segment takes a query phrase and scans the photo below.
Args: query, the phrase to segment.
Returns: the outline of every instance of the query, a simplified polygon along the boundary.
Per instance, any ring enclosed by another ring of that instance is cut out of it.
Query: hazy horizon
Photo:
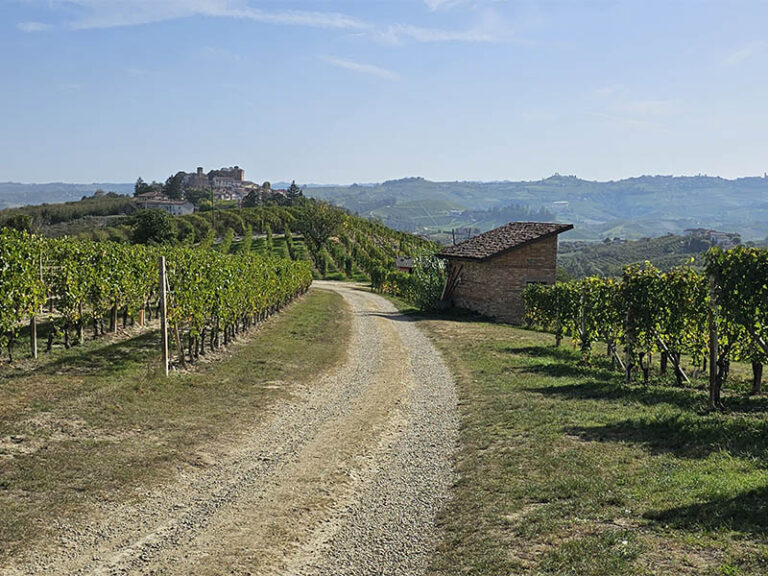
[[[768,173],[756,174],[747,174],[729,178],[715,174],[700,173],[696,174],[639,174],[604,180],[583,177],[578,174],[567,174],[555,172],[547,176],[531,179],[525,179],[507,178],[488,180],[467,179],[441,180],[426,178],[416,175],[386,178],[378,181],[320,182],[296,182],[302,186],[345,187],[354,185],[367,186],[373,186],[386,182],[419,178],[433,182],[483,183],[504,182],[537,182],[553,177],[574,177],[580,180],[599,183],[608,183],[647,177],[693,178],[700,177],[717,178],[730,181],[748,178],[768,178]],[[114,179],[73,182],[61,180],[55,180],[43,182],[25,182],[10,180],[0,181],[0,184],[36,185],[40,186],[61,184],[66,185],[80,185],[87,186],[103,184],[114,184],[119,185],[134,184],[135,180],[121,181]],[[281,179],[276,179],[272,182],[289,183],[291,180]],[[222,166],[205,168],[206,170],[222,168]],[[246,171],[246,179],[248,179],[247,167],[243,167]]]

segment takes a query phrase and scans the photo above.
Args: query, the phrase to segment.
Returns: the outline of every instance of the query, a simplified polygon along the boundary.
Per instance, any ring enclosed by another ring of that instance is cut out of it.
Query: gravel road
[[[207,447],[197,454],[199,466],[180,468],[175,479],[158,490],[137,495],[136,502],[104,506],[87,526],[59,524],[59,539],[48,550],[32,553],[0,571],[10,576],[37,574],[149,575],[278,574],[317,575],[422,574],[436,540],[434,517],[445,501],[454,478],[450,460],[457,436],[456,399],[453,380],[439,354],[414,323],[400,315],[387,300],[344,284],[316,282],[313,288],[334,290],[343,295],[355,318],[348,359],[342,367],[304,388],[294,387],[292,398],[276,405],[248,431],[237,435],[237,442]]]

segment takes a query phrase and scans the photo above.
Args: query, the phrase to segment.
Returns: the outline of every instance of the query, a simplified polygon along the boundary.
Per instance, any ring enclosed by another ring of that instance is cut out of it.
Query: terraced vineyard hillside
[[[47,236],[72,236],[84,239],[125,243],[163,243],[205,246],[217,246],[225,252],[236,253],[246,248],[261,255],[311,262],[314,279],[367,281],[372,271],[380,268],[391,269],[398,256],[410,257],[437,247],[434,243],[408,233],[393,230],[382,224],[350,214],[346,210],[313,200],[304,200],[289,206],[268,205],[249,208],[230,208],[167,218],[162,237],[138,238],[137,225],[143,214],[102,216],[92,211],[93,198],[88,198],[79,202],[30,208],[31,231]],[[27,214],[26,209],[0,212],[0,226],[16,214]],[[308,241],[304,238],[307,230],[313,237]]]
[[[252,239],[250,249],[257,254],[311,262],[313,269],[313,275],[316,279],[369,281],[371,270],[378,266],[387,267],[394,263],[395,258],[399,256],[413,256],[423,249],[431,247],[429,242],[381,227],[370,228],[362,225],[363,229],[345,230],[330,238],[327,243],[318,253],[314,255],[302,236],[290,232],[268,236],[258,235]],[[233,253],[243,250],[244,240],[234,240],[230,249]]]

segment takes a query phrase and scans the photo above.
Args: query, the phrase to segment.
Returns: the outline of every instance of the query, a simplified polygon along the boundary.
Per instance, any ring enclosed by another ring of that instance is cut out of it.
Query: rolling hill
[[[768,232],[768,177],[752,177],[729,180],[717,177],[644,176],[617,181],[603,182],[583,180],[573,176],[555,175],[544,180],[525,182],[434,182],[419,178],[408,178],[379,184],[307,188],[307,194],[322,198],[365,216],[375,217],[395,228],[434,235],[439,230],[461,227],[491,228],[496,222],[478,222],[472,212],[516,205],[551,213],[555,220],[574,223],[575,229],[563,236],[567,240],[601,240],[606,237],[639,238],[682,233],[686,228],[703,227],[740,233],[745,240],[763,240]]]
[[[687,228],[701,227],[739,233],[744,240],[764,240],[768,234],[768,177],[745,177],[731,180],[707,176],[680,177],[670,176],[643,176],[614,181],[602,182],[557,175],[537,181],[456,182],[435,182],[419,178],[407,178],[375,184],[355,184],[348,186],[305,185],[306,195],[326,200],[366,217],[376,218],[391,227],[404,231],[421,233],[438,240],[446,240],[452,229],[465,228],[484,231],[511,220],[554,220],[573,223],[576,227],[564,236],[565,240],[593,241],[616,237],[635,239],[681,233]],[[0,183],[0,207],[76,200],[100,188],[125,194],[132,194],[133,184],[32,184]]]
[[[571,276],[578,278],[595,275],[613,277],[621,277],[625,265],[649,261],[662,270],[668,270],[676,266],[690,265],[699,270],[704,266],[704,253],[715,244],[703,238],[670,234],[661,237],[640,239],[634,241],[616,240],[597,243],[573,242],[561,241],[558,252],[558,267],[563,269]]]

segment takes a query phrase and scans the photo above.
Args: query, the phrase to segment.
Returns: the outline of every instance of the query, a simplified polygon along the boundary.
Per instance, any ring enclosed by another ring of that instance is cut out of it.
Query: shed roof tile
[[[444,258],[479,260],[484,260],[496,255],[546,237],[559,234],[573,228],[571,224],[531,222],[511,222],[452,246],[446,247],[437,255]]]

